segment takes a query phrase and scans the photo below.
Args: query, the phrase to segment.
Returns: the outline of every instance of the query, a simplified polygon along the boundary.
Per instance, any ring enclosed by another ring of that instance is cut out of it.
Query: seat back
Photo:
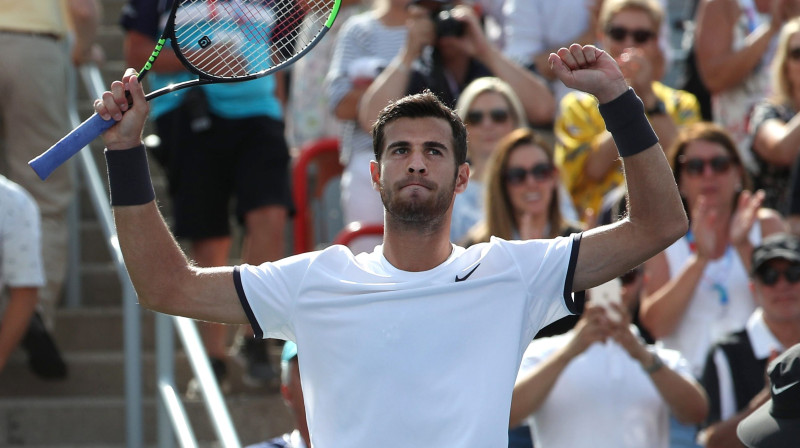
[[[318,243],[329,243],[335,234],[342,226],[338,182],[344,169],[339,161],[339,140],[335,138],[321,138],[302,147],[292,169],[293,197],[296,209],[293,223],[294,253],[298,254],[314,250]]]
[[[367,224],[356,221],[350,223],[341,230],[336,236],[333,241],[333,244],[339,244],[348,246],[360,237],[372,235],[373,236],[383,236],[384,227],[383,224]]]

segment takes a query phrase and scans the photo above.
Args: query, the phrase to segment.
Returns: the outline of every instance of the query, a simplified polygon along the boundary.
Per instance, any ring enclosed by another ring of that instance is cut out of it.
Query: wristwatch
[[[645,111],[646,115],[649,116],[660,115],[664,115],[667,113],[665,103],[659,99],[657,99],[653,106],[649,109]]]
[[[654,373],[659,370],[664,366],[663,360],[659,356],[656,351],[654,347],[648,347],[647,350],[652,356],[652,363],[648,366],[641,365],[644,371],[650,374]]]

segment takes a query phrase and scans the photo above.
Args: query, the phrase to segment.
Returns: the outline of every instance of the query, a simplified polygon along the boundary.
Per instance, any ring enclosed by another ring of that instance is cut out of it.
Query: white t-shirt
[[[669,408],[649,376],[633,358],[616,342],[610,341],[605,343],[595,343],[569,363],[557,380],[548,396],[540,408],[528,418],[535,447],[540,448],[667,448],[669,444]],[[575,333],[571,331],[563,335],[534,340],[524,354],[519,374],[525,373],[549,357],[553,352],[567,344]],[[676,350],[658,349],[657,354],[669,368],[688,378],[692,378],[688,363]]]
[[[455,245],[451,256],[439,266],[424,272],[405,272],[394,267],[383,257],[382,248],[355,256],[342,245],[256,266],[243,265],[235,270],[234,279],[241,300],[256,335],[296,341],[312,444],[317,448],[340,447],[506,447],[511,394],[522,354],[538,329],[570,313],[576,306],[570,294],[580,238],[578,234],[553,240],[509,241],[497,239],[465,249]]]
[[[728,246],[724,255],[717,259],[709,261],[675,330],[660,340],[665,347],[679,351],[690,363],[695,378],[701,378],[708,351],[716,341],[728,334],[742,329],[756,307],[756,302],[749,285],[750,279],[748,273],[737,252],[732,246]],[[688,237],[684,236],[665,250],[671,279],[683,269],[692,254],[691,245]],[[761,225],[756,220],[749,234],[749,240],[754,248],[761,243]]]
[[[41,249],[41,231],[39,210],[33,198],[23,188],[0,175],[0,292],[5,285],[12,287],[40,287],[44,285],[45,281]]]

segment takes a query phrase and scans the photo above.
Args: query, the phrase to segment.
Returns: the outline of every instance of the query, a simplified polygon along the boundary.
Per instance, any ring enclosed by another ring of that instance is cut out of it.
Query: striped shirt
[[[373,10],[352,17],[345,22],[340,33],[337,37],[333,58],[326,80],[326,88],[331,111],[335,110],[339,103],[353,88],[353,79],[366,75],[374,79],[404,47],[408,31],[405,26],[387,27],[376,17]],[[347,164],[351,154],[363,151],[372,152],[372,140],[370,135],[359,127],[356,121],[350,120],[344,122],[341,139],[342,163]],[[367,73],[357,73],[366,69]]]

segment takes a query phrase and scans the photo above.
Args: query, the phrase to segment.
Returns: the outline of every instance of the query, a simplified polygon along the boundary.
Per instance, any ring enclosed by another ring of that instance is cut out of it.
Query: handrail
[[[198,446],[174,382],[174,354],[172,350],[172,325],[178,332],[191,365],[200,386],[210,421],[223,448],[242,448],[202,343],[194,321],[186,318],[157,314],[156,331],[157,389],[161,402],[158,426],[159,432],[174,429],[182,447]],[[80,168],[87,182],[90,196],[113,260],[123,291],[125,350],[127,446],[131,448],[143,447],[143,439],[140,312],[135,291],[126,270],[114,224],[106,190],[90,150],[87,148],[79,152]],[[99,69],[94,64],[86,64],[79,69],[90,97],[100,98],[105,88]],[[171,434],[159,434],[160,446],[170,445],[172,440]],[[73,103],[70,113],[75,126],[79,123],[76,109]]]
[[[141,358],[141,334],[139,312],[136,295],[124,264],[112,218],[108,196],[89,147],[80,150],[78,159],[81,174],[86,182],[89,196],[96,212],[104,237],[112,256],[112,261],[122,288],[123,316],[126,413],[126,434],[127,446],[135,448],[143,446],[142,428],[143,424]],[[104,87],[97,66],[82,66],[80,72],[88,92],[93,96],[99,98]],[[74,102],[68,110],[73,126],[77,126],[80,121]]]

